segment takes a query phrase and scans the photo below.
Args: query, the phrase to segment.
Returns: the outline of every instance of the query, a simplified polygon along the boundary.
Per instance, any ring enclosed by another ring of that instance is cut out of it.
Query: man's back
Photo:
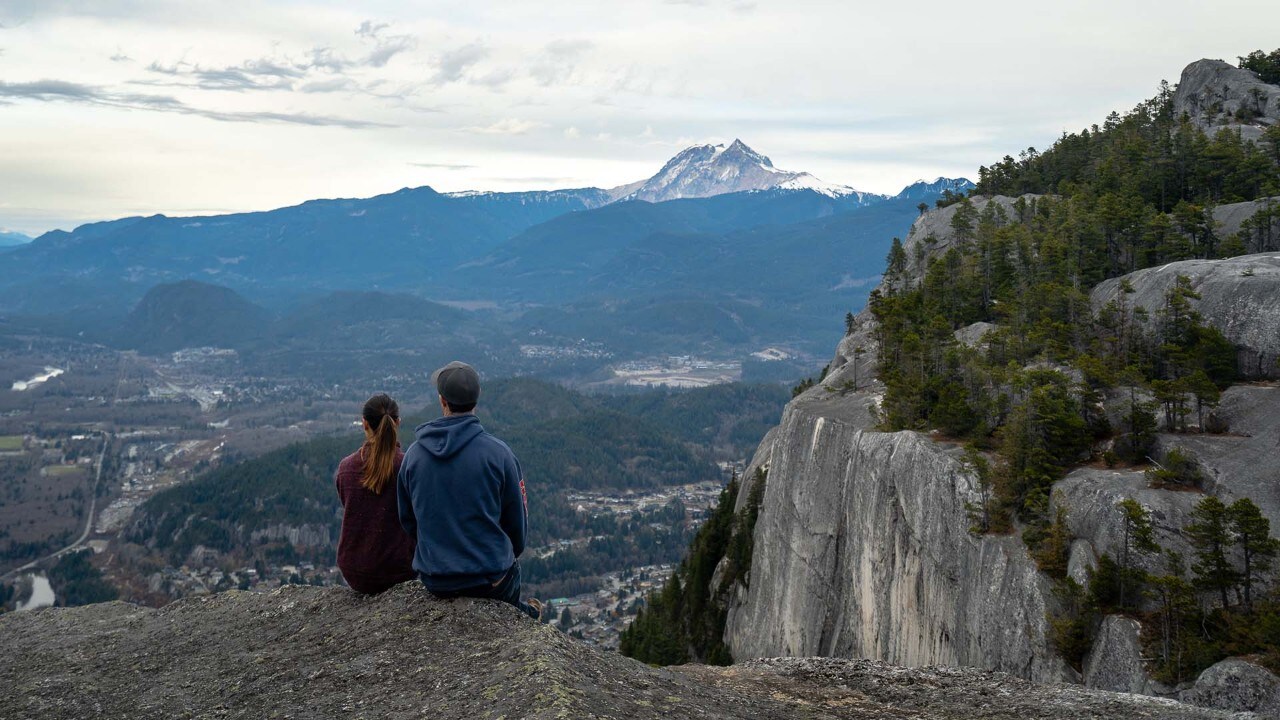
[[[429,590],[453,591],[494,583],[502,579],[525,547],[526,511],[522,474],[517,460],[505,443],[485,431],[474,414],[449,415],[416,428],[417,440],[407,449],[397,482],[400,519],[406,531],[416,539],[413,567]]]

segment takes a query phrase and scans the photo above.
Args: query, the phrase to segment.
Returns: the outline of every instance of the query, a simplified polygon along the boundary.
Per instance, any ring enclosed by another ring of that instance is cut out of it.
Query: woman
[[[398,441],[399,411],[397,403],[386,394],[378,394],[368,399],[363,409],[363,424],[366,440],[359,450],[341,461],[335,479],[337,490],[344,511],[337,555],[338,566],[348,585],[357,592],[375,594],[416,577],[411,567],[415,541],[403,532],[399,522],[395,484],[403,457]]]

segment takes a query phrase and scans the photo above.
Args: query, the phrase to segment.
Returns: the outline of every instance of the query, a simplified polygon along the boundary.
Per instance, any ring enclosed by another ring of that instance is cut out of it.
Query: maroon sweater
[[[335,479],[337,492],[343,508],[343,518],[337,554],[337,564],[349,586],[358,592],[371,594],[381,592],[396,584],[413,579],[415,575],[411,567],[416,541],[404,532],[399,522],[395,479],[404,456],[397,448],[394,472],[378,495],[360,485],[364,468],[363,449],[341,460]]]

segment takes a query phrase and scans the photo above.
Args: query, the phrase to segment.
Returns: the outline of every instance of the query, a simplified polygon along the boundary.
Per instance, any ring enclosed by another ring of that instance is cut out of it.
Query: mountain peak
[[[920,179],[904,188],[894,199],[909,200],[925,200],[941,195],[944,191],[949,190],[954,193],[963,193],[975,187],[974,183],[966,178],[948,178],[940,176],[932,180]]]
[[[647,180],[614,188],[612,192],[617,199],[657,202],[682,198],[695,198],[755,190],[808,190],[834,197],[859,194],[854,188],[824,182],[808,173],[787,171],[776,168],[768,157],[754,150],[740,139],[734,139],[729,145],[719,144],[694,145],[679,152],[666,163],[659,172]]]

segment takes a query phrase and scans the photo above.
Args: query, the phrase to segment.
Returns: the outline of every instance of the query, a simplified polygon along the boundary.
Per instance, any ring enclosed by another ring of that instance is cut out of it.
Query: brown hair
[[[395,463],[398,445],[399,406],[389,395],[377,393],[364,404],[362,415],[366,425],[366,438],[362,451],[364,462],[364,468],[361,485],[376,494],[380,493],[396,471]]]

